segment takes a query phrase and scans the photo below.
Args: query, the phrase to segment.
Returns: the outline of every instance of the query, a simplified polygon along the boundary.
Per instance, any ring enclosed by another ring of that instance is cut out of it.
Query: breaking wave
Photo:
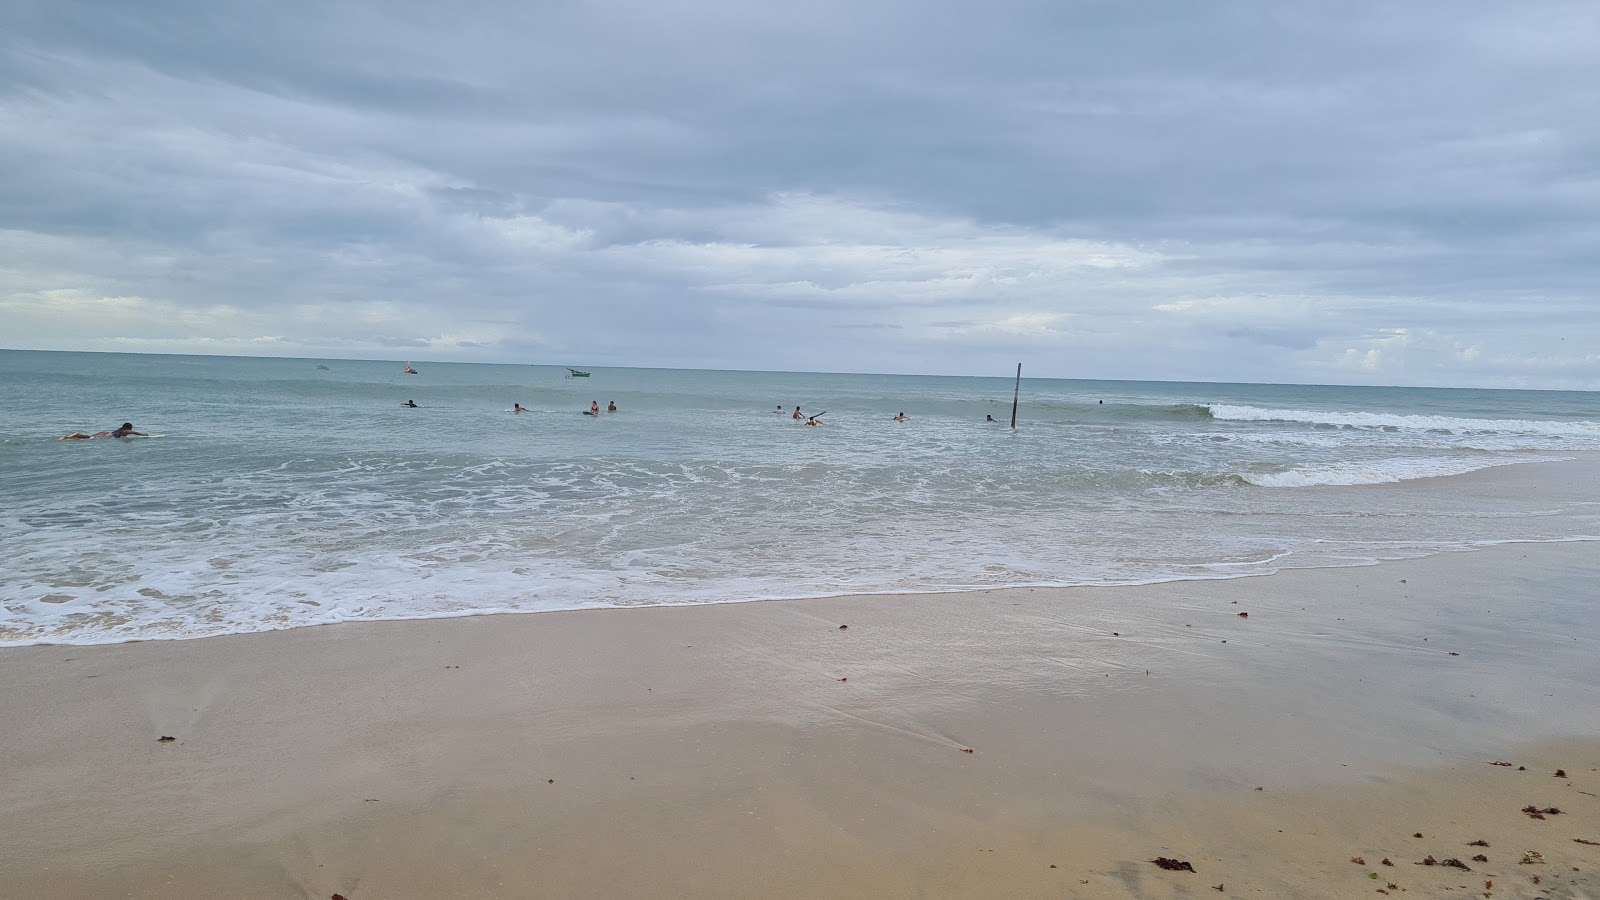
[[[1455,434],[1517,434],[1580,439],[1600,444],[1600,422],[1586,421],[1463,418],[1448,416],[1382,413],[1359,411],[1351,412],[1261,408],[1249,406],[1215,404],[1208,407],[1210,414],[1218,421],[1295,423],[1348,428],[1443,432]]]

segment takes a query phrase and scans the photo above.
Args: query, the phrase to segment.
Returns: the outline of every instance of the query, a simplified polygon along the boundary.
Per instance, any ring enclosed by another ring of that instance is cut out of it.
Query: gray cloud
[[[864,371],[991,372],[1025,360],[1036,375],[1600,387],[1600,170],[1600,11],[1589,2],[1208,4],[822,2],[781,10],[728,2],[537,4],[216,4],[26,3],[0,14],[0,345],[19,347],[364,356]]]

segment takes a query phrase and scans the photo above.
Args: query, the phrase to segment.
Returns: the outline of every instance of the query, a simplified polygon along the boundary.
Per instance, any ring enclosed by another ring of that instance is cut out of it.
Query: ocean
[[[1600,507],[1544,494],[1465,489],[1461,475],[1490,467],[1543,465],[1600,449],[1600,394],[1567,392],[1024,379],[1016,430],[1011,430],[1012,373],[990,378],[595,368],[579,379],[560,366],[459,364],[407,362],[0,351],[0,646],[189,638],[348,621],[1022,586],[1116,584],[1267,574],[1285,568],[1358,565],[1506,542],[1600,540]],[[109,430],[126,421],[160,439],[58,441],[60,434]],[[808,428],[788,415],[797,405],[825,424]],[[619,411],[583,416],[592,401]]]

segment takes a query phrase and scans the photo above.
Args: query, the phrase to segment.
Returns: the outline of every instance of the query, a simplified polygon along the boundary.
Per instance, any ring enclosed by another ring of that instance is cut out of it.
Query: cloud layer
[[[730,2],[465,3],[221,4],[26,2],[0,15],[0,347],[853,371],[998,373],[1023,360],[1037,376],[1600,388],[1600,8],[1589,2],[1242,3],[814,3],[783,10]]]

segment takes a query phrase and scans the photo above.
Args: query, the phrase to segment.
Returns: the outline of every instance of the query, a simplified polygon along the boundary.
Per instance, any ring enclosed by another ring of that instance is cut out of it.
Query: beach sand
[[[1047,588],[351,624],[190,641],[0,650],[0,897],[478,898],[483,897],[1378,897],[1600,898],[1600,845],[1600,801],[1600,633],[1594,615],[1600,559],[1592,544],[1516,544],[1361,567],[1283,572],[1272,577],[1101,588]],[[1196,871],[1162,871],[1154,857],[1185,859]],[[1527,805],[1562,810],[1538,820],[1520,812]],[[1416,865],[1429,855],[1472,869]]]

